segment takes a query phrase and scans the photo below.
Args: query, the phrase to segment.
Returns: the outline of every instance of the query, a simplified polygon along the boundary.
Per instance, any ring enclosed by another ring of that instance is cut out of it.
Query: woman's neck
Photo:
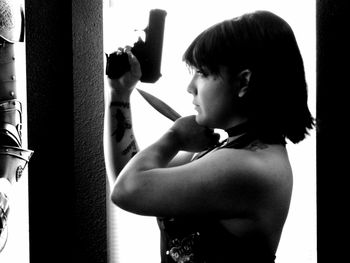
[[[227,130],[239,125],[248,121],[248,118],[239,116],[235,116],[235,117],[226,122],[226,123],[223,129],[226,131]]]
[[[249,128],[249,122],[246,120],[244,120],[226,129],[225,130],[228,135],[228,137],[235,137],[243,134],[247,132]]]

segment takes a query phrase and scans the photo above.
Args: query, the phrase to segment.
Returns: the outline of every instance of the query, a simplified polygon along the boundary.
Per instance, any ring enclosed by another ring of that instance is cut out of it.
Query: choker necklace
[[[242,148],[250,144],[255,138],[254,134],[250,131],[252,131],[250,123],[248,123],[248,120],[237,125],[225,130],[225,131],[228,135],[228,138],[221,142],[217,145],[216,146],[198,154],[192,159],[198,159],[217,148],[217,149],[224,148],[238,148],[236,149]],[[242,135],[237,138],[234,139],[229,137],[234,137],[240,135]]]
[[[257,139],[257,135],[254,133],[250,122],[246,121],[237,125],[225,130],[228,135],[228,138],[226,139],[221,147],[231,148],[235,148],[238,149],[243,148],[247,146],[255,140]]]
[[[246,121],[237,125],[225,130],[228,135],[228,137],[231,137],[243,134],[250,130],[249,123]]]

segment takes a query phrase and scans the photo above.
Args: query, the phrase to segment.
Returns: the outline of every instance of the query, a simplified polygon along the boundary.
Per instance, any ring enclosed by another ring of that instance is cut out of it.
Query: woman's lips
[[[200,107],[199,106],[194,100],[192,103],[194,105],[194,109],[197,111],[198,111]]]

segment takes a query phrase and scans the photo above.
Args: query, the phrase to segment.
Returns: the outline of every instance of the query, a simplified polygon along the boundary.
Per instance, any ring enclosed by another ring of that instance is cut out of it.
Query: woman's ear
[[[238,77],[240,85],[240,89],[238,93],[238,97],[242,98],[247,92],[249,85],[251,75],[251,71],[248,69],[246,69],[242,71],[238,74]]]

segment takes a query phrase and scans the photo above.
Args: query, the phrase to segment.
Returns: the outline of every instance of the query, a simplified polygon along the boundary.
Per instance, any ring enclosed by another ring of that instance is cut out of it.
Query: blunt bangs
[[[204,72],[216,75],[220,74],[220,65],[226,65],[227,63],[224,58],[224,50],[223,43],[225,43],[225,40],[219,30],[220,24],[216,24],[203,32],[195,38],[183,55],[183,61],[190,67],[198,69]]]
[[[190,67],[198,69],[206,73],[208,73],[219,76],[222,66],[229,68],[232,73],[236,73],[240,70],[244,69],[245,62],[243,53],[245,53],[246,37],[240,30],[241,17],[236,17],[238,18],[223,21],[214,25],[203,32],[194,39],[183,55],[183,61]]]

